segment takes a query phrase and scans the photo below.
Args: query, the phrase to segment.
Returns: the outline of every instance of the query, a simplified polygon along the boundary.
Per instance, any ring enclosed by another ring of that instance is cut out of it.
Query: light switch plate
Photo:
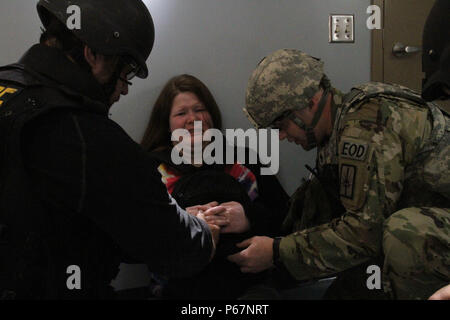
[[[331,14],[329,17],[329,43],[354,43],[355,39],[354,34],[354,14]]]

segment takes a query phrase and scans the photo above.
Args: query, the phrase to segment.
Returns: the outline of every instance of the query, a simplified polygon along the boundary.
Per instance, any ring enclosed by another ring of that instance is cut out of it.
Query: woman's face
[[[212,121],[210,113],[194,93],[190,92],[181,92],[175,97],[173,101],[169,118],[170,131],[172,132],[177,129],[185,129],[189,131],[192,137],[194,134],[194,121],[202,121],[202,130],[203,132],[212,127]]]

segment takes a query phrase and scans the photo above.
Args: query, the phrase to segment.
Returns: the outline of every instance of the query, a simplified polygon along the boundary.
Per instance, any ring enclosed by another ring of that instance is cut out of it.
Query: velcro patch
[[[8,85],[4,85],[0,84],[0,107],[7,101],[12,97],[17,94],[22,90],[22,88],[14,86]]]
[[[344,164],[341,165],[340,176],[340,196],[349,199],[353,199],[354,195],[355,180],[356,178],[357,171],[357,167],[352,165]]]
[[[340,149],[339,151],[342,158],[352,159],[353,160],[363,161],[366,159],[368,152],[369,148],[367,143],[364,143],[352,141],[344,139],[343,139],[340,145]]]

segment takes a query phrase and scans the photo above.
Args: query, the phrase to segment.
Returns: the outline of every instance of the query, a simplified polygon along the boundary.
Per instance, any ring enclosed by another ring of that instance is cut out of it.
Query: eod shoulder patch
[[[368,188],[370,169],[369,170],[372,154],[372,149],[369,143],[365,141],[347,137],[343,137],[339,144],[338,154],[339,170],[339,186],[341,202],[348,209],[357,210],[363,206],[366,198],[366,191]]]
[[[368,151],[368,144],[366,143],[361,142],[357,142],[347,139],[343,139],[343,140],[340,147],[339,153],[341,157],[355,160],[364,161],[367,155]]]

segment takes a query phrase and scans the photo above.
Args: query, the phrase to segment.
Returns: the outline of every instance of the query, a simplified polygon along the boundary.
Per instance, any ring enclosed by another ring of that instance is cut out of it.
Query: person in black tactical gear
[[[134,75],[145,79],[148,74],[146,62],[154,43],[154,26],[149,12],[141,0],[40,0],[36,7],[45,29],[40,42],[29,49],[17,64],[0,67],[0,299],[107,299],[115,297],[110,283],[117,273],[119,263],[125,259],[145,263],[156,272],[170,276],[188,276],[198,272],[211,260],[218,238],[218,227],[206,223],[182,210],[168,194],[157,170],[158,161],[153,159],[116,124],[107,117],[109,108],[122,95],[127,95],[129,82]],[[81,29],[69,30],[66,25],[68,5],[79,5],[81,16]]]
[[[430,101],[439,99],[446,100],[450,99],[450,21],[449,17],[450,7],[450,1],[446,0],[437,0],[434,5],[429,15],[425,24],[423,35],[422,67],[426,77],[423,81],[423,87],[422,96],[425,100]],[[430,298],[432,300],[450,300],[450,284],[435,292]]]
[[[425,100],[430,101],[441,99],[450,99],[450,21],[449,17],[450,7],[450,1],[446,0],[437,0],[430,13],[425,24],[423,35],[422,68],[425,75],[423,82],[423,89],[422,96]]]

